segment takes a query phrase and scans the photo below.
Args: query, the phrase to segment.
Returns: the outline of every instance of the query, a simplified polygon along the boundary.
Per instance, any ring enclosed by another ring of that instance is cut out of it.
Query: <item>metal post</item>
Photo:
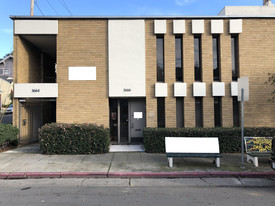
[[[242,169],[246,168],[244,166],[244,113],[243,109],[244,95],[244,90],[242,87],[241,92],[241,139],[242,155],[242,162],[241,167]]]
[[[34,0],[31,0],[31,5],[30,12],[30,16],[33,16],[34,14]]]

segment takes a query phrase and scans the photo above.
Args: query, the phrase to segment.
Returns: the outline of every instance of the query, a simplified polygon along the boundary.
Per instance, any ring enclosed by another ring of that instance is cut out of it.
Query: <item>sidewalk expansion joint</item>
[[[112,158],[109,165],[107,173],[107,177],[109,177],[109,175],[112,164],[114,157],[115,153],[113,153]]]

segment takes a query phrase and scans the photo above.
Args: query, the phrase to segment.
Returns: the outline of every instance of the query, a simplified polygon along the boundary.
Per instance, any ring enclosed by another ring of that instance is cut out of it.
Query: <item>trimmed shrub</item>
[[[109,151],[110,143],[110,134],[109,129],[104,128],[103,126],[99,126],[92,124],[67,124],[54,123],[45,125],[40,129],[39,140],[40,146],[44,154],[89,154],[106,153]]]
[[[15,127],[9,124],[0,124],[0,148],[1,146],[12,145],[16,146],[18,145],[18,141],[17,136],[19,132],[18,128]]]
[[[241,151],[241,128],[144,128],[144,143],[145,151],[149,153],[165,153],[165,137],[219,137],[220,153],[232,153]],[[245,128],[244,133],[245,136],[258,136],[275,137],[275,128]]]

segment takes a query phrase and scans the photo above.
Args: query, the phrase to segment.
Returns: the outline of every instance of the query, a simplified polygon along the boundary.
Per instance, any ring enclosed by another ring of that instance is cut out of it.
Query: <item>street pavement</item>
[[[107,205],[114,206],[129,205],[134,206],[152,205],[160,206],[175,205],[210,206],[208,205],[239,206],[257,206],[261,205],[270,206],[274,205],[275,198],[274,194],[275,190],[275,181],[270,179],[262,178],[160,178],[70,178],[50,179],[31,179],[9,180],[0,180],[0,205],[6,206],[25,205],[31,206],[60,205],[70,205],[74,206],[79,205]]]
[[[165,154],[153,154],[142,152],[115,152],[103,154],[89,155],[46,155],[42,154],[38,144],[31,145],[0,153],[0,179],[15,179],[38,178],[44,178],[77,177],[81,178],[90,177],[116,177],[120,178],[145,177],[149,178],[152,177],[197,177],[201,178],[206,177],[262,177],[275,178],[275,170],[271,169],[268,157],[259,158],[259,167],[256,167],[251,163],[244,162],[245,169],[241,169],[241,154],[237,153],[222,154],[221,163],[221,167],[217,168],[212,158],[174,158],[174,168],[169,168]]]

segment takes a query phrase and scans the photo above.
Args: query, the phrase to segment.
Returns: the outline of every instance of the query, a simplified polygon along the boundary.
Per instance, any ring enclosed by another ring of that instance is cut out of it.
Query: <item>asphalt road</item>
[[[187,178],[179,179],[108,179],[110,178],[99,179],[38,179],[16,180],[0,180],[0,205],[10,206],[23,205],[37,206],[56,205],[77,206],[82,205],[109,206],[121,206],[125,205],[134,206],[149,205],[166,206],[173,205],[190,206],[197,205],[238,206],[257,206],[261,205],[270,206],[274,206],[275,200],[275,187],[274,180],[258,179],[243,179],[241,180],[233,178],[211,178],[200,179],[196,178],[190,179]]]
[[[1,123],[6,124],[12,124],[12,113],[8,113],[10,114],[5,114],[3,118]],[[0,121],[1,119],[3,114],[0,114]]]

